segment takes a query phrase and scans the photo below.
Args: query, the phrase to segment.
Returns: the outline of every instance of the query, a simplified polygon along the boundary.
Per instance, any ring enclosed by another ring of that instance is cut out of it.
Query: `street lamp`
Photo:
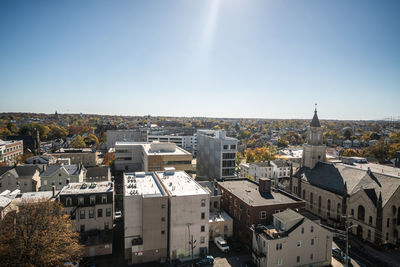
[[[349,239],[348,230],[353,227],[357,227],[359,225],[353,225],[347,226],[347,222],[349,221],[346,221],[346,249],[345,262],[345,266],[348,267],[349,265],[348,266],[349,257],[348,253],[349,243]]]

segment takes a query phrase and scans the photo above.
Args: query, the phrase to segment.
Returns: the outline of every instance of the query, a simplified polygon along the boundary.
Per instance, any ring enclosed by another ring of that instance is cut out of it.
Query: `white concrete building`
[[[125,228],[124,233],[125,260],[128,260],[130,264],[134,264],[159,261],[167,257],[168,225],[168,196],[161,185],[155,174],[151,172],[137,172],[135,173],[124,173],[123,181],[124,223]]]
[[[169,239],[168,243],[169,251],[169,257],[171,260],[178,259],[191,259],[191,242],[196,241],[193,251],[193,256],[196,258],[207,253],[209,241],[209,213],[210,193],[183,171],[176,171],[172,168],[168,168],[163,172],[155,172],[166,191],[169,197]]]
[[[159,135],[153,134],[147,136],[147,142],[154,142],[152,141],[165,142],[174,143],[178,146],[188,151],[191,151],[193,155],[195,155],[197,151],[197,134],[191,135]]]

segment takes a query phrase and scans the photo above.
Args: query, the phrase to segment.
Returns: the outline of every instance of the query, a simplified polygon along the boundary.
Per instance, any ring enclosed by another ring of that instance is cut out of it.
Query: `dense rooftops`
[[[155,172],[157,175],[169,194],[172,196],[185,196],[205,194],[210,194],[204,188],[183,171],[177,171],[173,168],[168,168],[164,171]]]
[[[155,176],[155,174],[151,172],[137,172],[133,173],[124,173],[124,178],[123,176],[124,182],[123,181],[124,189],[124,196],[141,195],[144,197],[166,196],[166,194],[161,185]]]

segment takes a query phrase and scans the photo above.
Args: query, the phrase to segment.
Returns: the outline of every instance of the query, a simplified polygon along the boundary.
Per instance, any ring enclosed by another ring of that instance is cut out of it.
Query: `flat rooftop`
[[[118,146],[133,146],[137,145],[150,144],[149,142],[134,142],[120,141],[116,141],[115,143],[115,147]]]
[[[68,185],[64,186],[60,193],[60,195],[66,195],[83,194],[100,193],[104,193],[113,192],[114,190],[112,182],[98,182],[96,183],[71,183]]]
[[[156,173],[159,178],[161,182],[167,190],[171,196],[188,196],[193,195],[210,194],[203,187],[190,177],[186,172],[182,171],[160,171]]]
[[[221,212],[210,212],[209,217],[209,223],[216,222],[221,222],[230,221],[234,220],[225,212],[223,211]]]
[[[192,154],[185,150],[177,146],[173,143],[147,143],[142,145],[143,149],[144,152],[148,155],[192,155]]]
[[[124,196],[142,195],[144,197],[154,197],[165,196],[166,194],[158,180],[153,172],[132,172],[128,173],[124,173],[123,181],[124,191]]]
[[[219,185],[236,196],[247,204],[251,206],[262,206],[269,205],[286,204],[301,203],[302,200],[285,192],[278,190],[271,190],[271,194],[261,194],[258,189],[260,188],[258,184],[247,179],[236,179],[236,180],[217,182]]]

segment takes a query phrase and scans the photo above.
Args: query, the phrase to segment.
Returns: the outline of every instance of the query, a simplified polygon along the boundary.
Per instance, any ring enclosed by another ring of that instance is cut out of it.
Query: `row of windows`
[[[229,149],[229,145],[223,145],[223,149],[226,150],[228,150]],[[230,149],[233,150],[236,149],[236,145],[230,145]]]
[[[278,258],[276,264],[277,265],[282,265],[283,263],[283,262],[282,258]],[[299,256],[296,257],[296,262],[299,263],[301,261],[301,257]],[[313,260],[313,253],[311,253],[310,256],[310,260]]]
[[[90,196],[90,205],[95,205],[96,203],[96,196]],[[101,198],[101,204],[107,204],[107,197],[106,195],[102,195]],[[68,206],[72,206],[72,198],[66,198],[65,205]],[[78,205],[84,205],[84,197],[79,197],[78,200]]]
[[[81,219],[86,219],[86,211],[84,210],[80,210],[79,217]],[[94,218],[95,211],[96,210],[92,209],[90,210],[89,211],[88,218],[90,219]],[[97,216],[98,218],[103,217],[103,209],[97,209]],[[106,217],[111,217],[111,208],[106,208]]]
[[[80,232],[83,232],[81,233],[85,232],[85,224],[81,224],[80,227]],[[104,229],[109,229],[109,222],[104,222]]]

